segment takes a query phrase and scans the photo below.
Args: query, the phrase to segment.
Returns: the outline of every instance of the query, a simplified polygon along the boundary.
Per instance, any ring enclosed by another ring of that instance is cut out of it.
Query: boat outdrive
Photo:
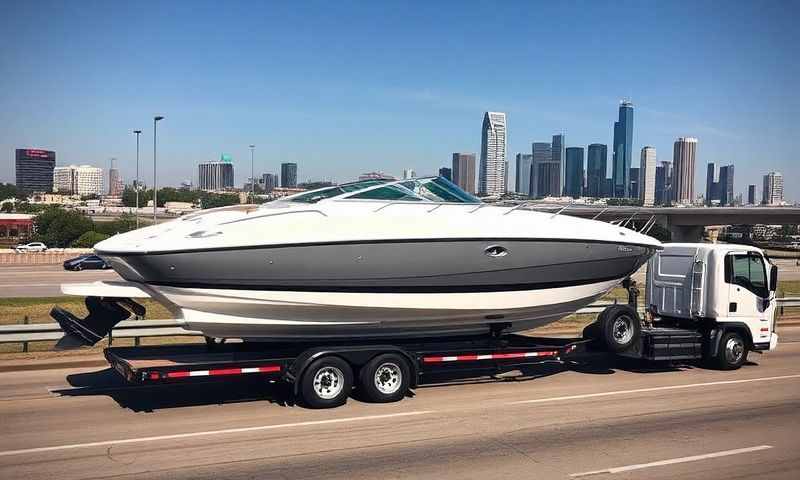
[[[62,350],[71,349],[87,346],[93,346],[111,332],[118,323],[128,318],[132,315],[145,316],[145,308],[140,304],[128,298],[87,296],[84,301],[88,314],[85,318],[80,318],[68,311],[58,306],[54,306],[50,313],[51,317],[57,321],[65,334],[56,344],[56,349]]]

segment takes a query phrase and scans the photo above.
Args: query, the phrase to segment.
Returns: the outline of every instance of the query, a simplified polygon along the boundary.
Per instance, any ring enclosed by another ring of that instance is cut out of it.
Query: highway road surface
[[[724,372],[693,368],[654,367],[636,362],[575,364],[565,368],[555,364],[526,371],[524,377],[484,378],[418,388],[414,397],[392,404],[370,404],[352,400],[339,409],[316,411],[293,406],[284,386],[264,384],[254,377],[247,381],[144,388],[124,385],[114,372],[101,368],[0,372],[0,479],[70,479],[84,478],[161,479],[294,479],[328,478],[359,479],[406,478],[465,479],[737,479],[800,479],[800,328],[785,328],[779,350],[763,355],[751,355],[751,362],[739,371]]]
[[[91,270],[76,272],[62,270],[62,265],[32,265],[28,266],[15,265],[11,266],[0,266],[0,298],[17,297],[48,297],[61,295],[60,287],[61,283],[69,283],[90,282],[98,280],[120,280],[119,276],[112,270]],[[793,281],[800,280],[800,268],[794,260],[775,260],[779,268],[780,274],[779,278],[783,281]],[[645,266],[632,277],[642,286],[645,281]]]

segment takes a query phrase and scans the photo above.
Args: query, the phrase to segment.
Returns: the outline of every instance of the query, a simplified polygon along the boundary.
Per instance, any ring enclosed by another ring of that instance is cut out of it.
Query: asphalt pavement
[[[63,269],[62,265],[2,265],[0,269],[0,298],[19,297],[46,297],[61,296],[60,284],[65,283],[76,283],[91,282],[99,280],[118,280],[122,279],[112,270],[97,270],[67,271]]]
[[[330,478],[447,478],[470,479],[535,478],[662,479],[800,478],[800,328],[782,328],[779,350],[762,355],[751,354],[749,363],[737,371],[728,372],[625,361],[597,361],[567,365],[549,364],[507,377],[453,380],[416,389],[413,396],[392,404],[371,404],[351,399],[346,406],[331,410],[310,410],[294,405],[284,384],[267,384],[254,377],[245,380],[147,387],[125,385],[116,373],[106,368],[43,370],[0,373],[0,478],[50,479],[105,478],[157,479]]]

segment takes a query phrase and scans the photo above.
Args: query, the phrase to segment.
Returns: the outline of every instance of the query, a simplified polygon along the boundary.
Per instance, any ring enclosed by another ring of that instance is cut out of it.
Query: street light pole
[[[156,152],[157,128],[157,122],[165,118],[162,116],[154,116],[153,143],[153,217],[154,225],[157,224],[157,157]]]
[[[254,202],[254,190],[255,186],[254,171],[254,151],[255,145],[251,144],[252,145],[249,145],[251,156],[251,202]]]
[[[134,130],[133,132],[136,136],[136,173],[135,188],[136,208],[135,212],[136,222],[136,228],[139,229],[139,191],[140,187],[139,174],[139,146],[140,134],[143,132],[140,130]]]

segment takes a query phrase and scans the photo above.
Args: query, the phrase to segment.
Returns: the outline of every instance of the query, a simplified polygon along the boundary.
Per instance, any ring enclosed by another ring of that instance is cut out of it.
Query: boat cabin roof
[[[443,177],[436,177],[432,176],[401,180],[372,179],[347,183],[300,193],[276,200],[280,202],[315,203],[328,199],[361,200],[396,202],[460,203],[475,204],[481,203],[480,199],[466,192],[450,181]]]

